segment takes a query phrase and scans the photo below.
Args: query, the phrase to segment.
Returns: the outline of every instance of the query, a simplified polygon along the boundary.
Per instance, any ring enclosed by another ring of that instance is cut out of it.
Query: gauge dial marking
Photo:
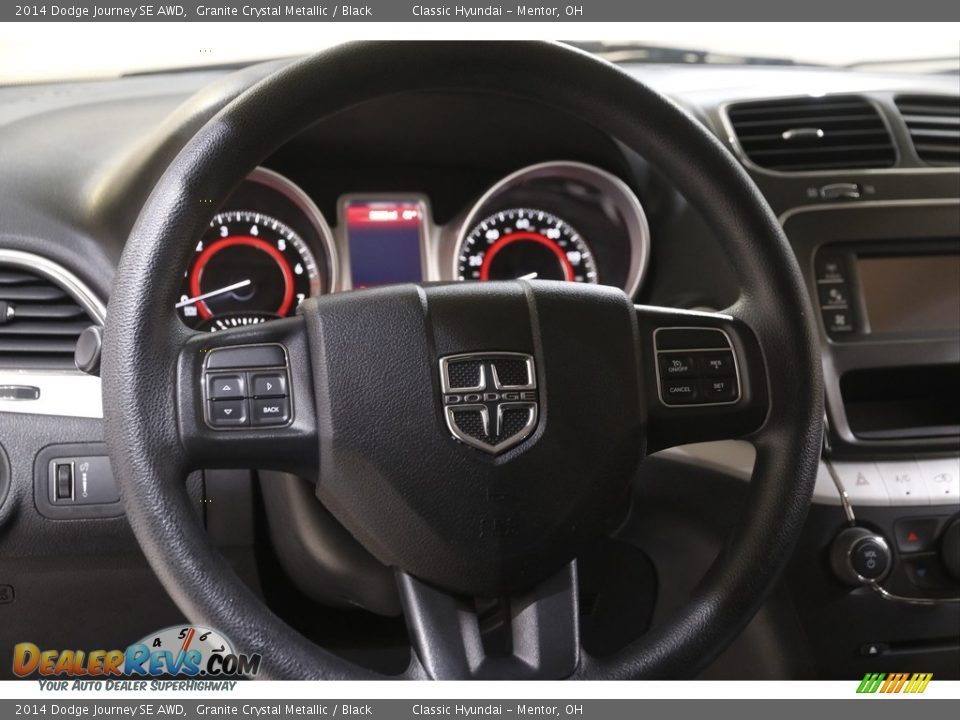
[[[599,282],[596,264],[589,246],[572,226],[560,218],[544,210],[525,208],[512,208],[499,211],[479,221],[465,238],[461,246],[457,267],[459,280],[533,279],[533,278],[593,283]]]

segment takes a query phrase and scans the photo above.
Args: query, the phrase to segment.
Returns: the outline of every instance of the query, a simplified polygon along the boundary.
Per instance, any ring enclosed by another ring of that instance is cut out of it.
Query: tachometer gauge
[[[273,217],[253,211],[231,211],[216,215],[196,247],[194,256],[185,274],[180,299],[176,306],[184,322],[192,328],[212,331],[256,323],[293,314],[301,300],[320,293],[320,278],[315,258],[302,238],[288,226]]]
[[[545,279],[595,283],[599,281],[595,260],[589,247],[577,231],[565,221],[546,211],[527,208],[504,209],[480,221],[464,238],[457,261],[458,277],[462,280]]]

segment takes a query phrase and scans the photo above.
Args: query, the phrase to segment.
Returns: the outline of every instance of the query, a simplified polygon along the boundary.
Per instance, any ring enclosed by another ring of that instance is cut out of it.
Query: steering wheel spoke
[[[177,389],[178,429],[190,469],[236,467],[281,470],[309,477],[315,476],[318,462],[313,386],[303,319],[296,317],[209,334],[191,334],[183,345],[178,358]]]
[[[681,444],[743,437],[761,428],[768,411],[767,374],[756,336],[746,322],[729,314],[679,310],[653,306],[637,306],[638,323],[644,358],[648,359],[644,368],[648,411],[648,451],[652,452]]]
[[[524,593],[495,600],[478,600],[445,592],[404,573],[397,573],[400,595],[417,658],[423,671],[432,679],[563,679],[572,676],[579,664],[580,641],[576,565],[573,561],[554,575]]]

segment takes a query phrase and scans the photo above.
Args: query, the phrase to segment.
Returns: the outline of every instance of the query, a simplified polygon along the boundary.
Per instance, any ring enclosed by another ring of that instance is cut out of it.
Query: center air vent
[[[47,277],[24,267],[0,262],[0,369],[74,369],[73,357],[77,339],[82,330],[96,322],[67,291]]]
[[[896,153],[889,131],[875,107],[863,98],[855,96],[830,96],[832,97],[783,99],[735,104],[728,109],[728,116],[741,147],[749,159],[758,166],[785,172],[890,167],[896,161]]]
[[[895,100],[910,133],[917,154],[922,161],[930,165],[939,166],[960,166],[960,96],[945,96],[901,96]]]

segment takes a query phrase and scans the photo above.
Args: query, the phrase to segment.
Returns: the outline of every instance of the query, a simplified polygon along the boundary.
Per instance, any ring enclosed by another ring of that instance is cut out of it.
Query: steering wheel
[[[215,627],[231,639],[239,652],[262,653],[261,676],[289,679],[349,679],[378,677],[320,648],[286,625],[242,582],[211,544],[188,497],[183,479],[193,469],[217,467],[276,469],[315,479],[317,499],[376,558],[393,569],[415,651],[405,678],[673,678],[693,676],[731,642],[754,614],[791,553],[805,518],[821,448],[823,391],[811,309],[795,258],[761,193],[710,132],[668,100],[613,66],[573,49],[550,43],[363,42],[343,45],[286,67],[247,90],[203,126],[165,171],[142,210],[121,258],[107,315],[102,370],[106,439],[128,519],[159,580],[189,620]],[[213,334],[191,333],[172,313],[191,244],[238,183],[278,146],[320,119],[357,104],[395,93],[439,90],[519,96],[579,117],[643,155],[685,194],[711,224],[727,253],[742,291],[737,304],[718,314],[636,305],[618,288],[540,281],[403,285],[306,299],[295,317]],[[677,444],[736,437],[747,438],[757,447],[755,470],[738,524],[690,598],[671,618],[611,657],[591,657],[580,647],[575,558],[588,543],[614,531],[624,518],[632,477],[647,453]],[[252,415],[246,425],[216,426],[230,420],[210,398],[218,373],[266,369],[286,375],[285,397],[237,405]],[[475,611],[475,598],[500,598],[510,609],[512,650],[497,653],[484,648]]]

